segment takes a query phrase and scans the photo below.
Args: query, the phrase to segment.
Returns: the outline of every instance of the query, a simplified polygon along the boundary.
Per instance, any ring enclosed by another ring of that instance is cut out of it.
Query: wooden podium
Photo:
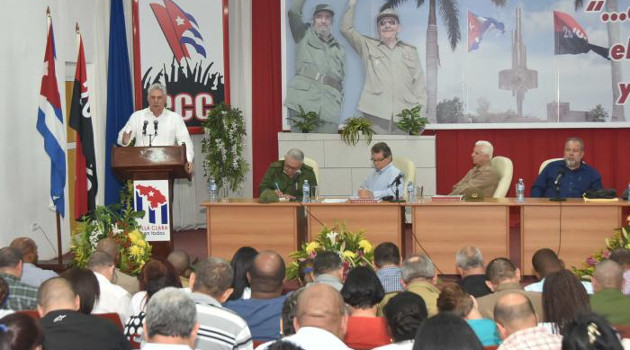
[[[186,178],[191,179],[191,175],[186,172],[186,144],[179,146],[126,147],[112,147],[112,168],[117,177],[122,181],[131,180],[168,180],[169,194],[170,199],[168,210],[168,224],[170,228],[171,234],[169,241],[150,242],[153,248],[153,255],[166,258],[173,249],[172,228],[172,214],[173,180],[179,178]]]

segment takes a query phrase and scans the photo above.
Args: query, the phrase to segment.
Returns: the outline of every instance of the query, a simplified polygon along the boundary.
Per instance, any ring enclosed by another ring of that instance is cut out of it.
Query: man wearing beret
[[[305,112],[315,112],[325,121],[312,132],[321,133],[337,133],[341,111],[341,104],[343,97],[343,87],[345,50],[332,35],[332,27],[334,12],[328,4],[317,4],[310,23],[303,23],[302,18],[302,9],[306,0],[294,0],[288,13],[290,27],[293,38],[296,43],[295,75],[287,87],[287,95],[285,104],[289,111],[289,118],[295,118],[301,106]],[[297,132],[301,131],[292,125],[292,131]]]
[[[394,124],[398,121],[396,117],[403,109],[410,109],[418,105],[426,106],[427,97],[426,92],[425,79],[416,47],[397,39],[401,26],[398,14],[393,9],[386,9],[379,13],[376,20],[379,38],[373,38],[360,34],[354,27],[354,17],[357,0],[349,0],[348,7],[342,19],[341,32],[356,51],[363,62],[365,78],[363,89],[357,109],[366,117],[372,121],[374,131],[379,134],[406,134]]]

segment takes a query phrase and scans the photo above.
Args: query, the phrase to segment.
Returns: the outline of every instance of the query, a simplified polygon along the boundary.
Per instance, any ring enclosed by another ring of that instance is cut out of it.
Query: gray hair
[[[456,254],[456,266],[464,270],[469,270],[473,268],[479,267],[483,267],[483,257],[481,252],[478,248],[471,246],[465,246],[459,250]]]
[[[168,336],[172,336],[184,338],[189,338],[196,324],[197,314],[196,306],[193,300],[189,298],[183,290],[172,287],[166,287],[155,294],[151,297],[146,307],[145,323],[147,331],[147,336],[150,338],[157,335]]]
[[[620,264],[612,260],[608,259],[604,259],[598,263],[595,267],[594,271],[593,276],[599,283],[602,289],[621,289],[623,281],[623,269]]]
[[[579,143],[581,152],[582,151],[584,151],[584,142],[581,138],[577,137],[568,137],[565,142],[565,147],[567,143],[571,142],[575,142]]]
[[[114,266],[115,264],[114,258],[107,253],[99,250],[93,252],[89,259],[87,263],[87,267],[91,270],[104,268]]]
[[[147,90],[147,94],[148,94],[152,91],[157,89],[158,90],[162,91],[165,96],[167,95],[167,90],[165,86],[163,84],[159,83],[155,83],[151,85],[150,85],[148,89]]]
[[[234,273],[230,263],[223,259],[209,257],[209,258],[198,263],[195,268],[195,276],[194,285],[191,287],[193,292],[199,292],[208,294],[216,299],[222,295],[227,289],[231,287]]]
[[[288,150],[286,154],[285,155],[285,160],[286,158],[290,158],[292,159],[303,163],[304,161],[304,154],[302,150],[295,148],[291,148],[293,149]]]
[[[21,260],[23,259],[23,255],[21,251],[15,248],[11,247],[3,247],[0,251],[0,268],[12,268],[18,265]]]
[[[478,140],[475,144],[475,146],[481,146],[482,148],[482,152],[487,155],[488,155],[490,159],[493,157],[493,146],[490,142],[483,140]]]
[[[433,263],[430,258],[425,255],[415,255],[403,261],[403,263],[401,267],[402,271],[402,279],[405,283],[409,283],[414,280],[419,278],[429,280],[433,278],[435,274],[435,268]]]

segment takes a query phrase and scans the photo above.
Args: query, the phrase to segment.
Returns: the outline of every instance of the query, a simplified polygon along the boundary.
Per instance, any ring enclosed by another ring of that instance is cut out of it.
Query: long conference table
[[[521,203],[512,198],[498,199],[488,199],[478,202],[450,201],[436,201],[429,198],[421,198],[411,203],[307,203],[285,202],[269,204],[260,204],[254,199],[232,199],[228,202],[202,203],[206,208],[208,255],[230,259],[239,247],[247,245],[259,250],[270,249],[278,251],[288,263],[290,253],[298,249],[302,243],[314,239],[324,226],[331,227],[344,222],[347,229],[356,232],[363,230],[365,236],[374,246],[387,241],[395,243],[404,251],[402,247],[411,244],[413,253],[425,253],[429,255],[442,274],[455,274],[455,254],[462,246],[471,245],[480,248],[486,262],[496,257],[510,257],[510,244],[518,246],[521,258],[522,274],[532,274],[531,257],[536,250],[547,247],[557,251],[560,247],[560,255],[567,267],[580,265],[594,251],[605,246],[605,238],[610,237],[615,228],[625,225],[624,214],[629,206],[629,202],[586,202],[580,199],[570,199],[564,202],[552,202],[546,199],[528,198]],[[411,240],[407,242],[403,233],[406,207],[410,208],[412,221]],[[513,229],[520,231],[520,241],[510,242],[511,222]]]

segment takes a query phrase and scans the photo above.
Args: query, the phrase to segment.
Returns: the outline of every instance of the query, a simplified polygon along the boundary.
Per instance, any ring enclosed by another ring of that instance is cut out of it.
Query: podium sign
[[[144,211],[146,215],[138,220],[141,230],[145,235],[147,241],[171,241],[171,232],[169,216],[170,209],[169,180],[137,180],[133,182],[134,194],[134,209],[137,211]]]

